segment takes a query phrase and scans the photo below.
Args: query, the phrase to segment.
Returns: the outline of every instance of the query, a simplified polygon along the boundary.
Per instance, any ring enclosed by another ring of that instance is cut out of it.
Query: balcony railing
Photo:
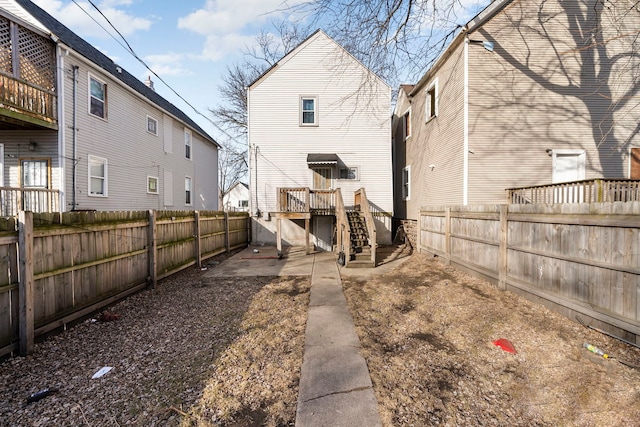
[[[59,199],[59,190],[54,190],[35,188],[22,188],[0,187],[0,216],[16,216],[20,210],[30,211],[38,213],[49,212],[60,212]]]
[[[279,212],[304,213],[310,212],[317,215],[332,215],[335,213],[336,201],[335,190],[312,190],[303,186],[298,188],[279,188]]]
[[[640,201],[640,180],[621,180],[594,179],[588,180],[537,186],[507,189],[507,201],[512,204],[549,204],[572,203],[584,203],[626,201]]]
[[[57,113],[56,109],[57,97],[55,93],[44,89],[23,80],[17,79],[4,73],[0,72],[0,106],[15,112],[44,121],[50,124],[55,124],[57,121]]]

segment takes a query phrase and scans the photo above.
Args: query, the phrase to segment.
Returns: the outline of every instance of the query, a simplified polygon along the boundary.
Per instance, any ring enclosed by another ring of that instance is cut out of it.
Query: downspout
[[[66,179],[65,156],[66,126],[64,102],[64,83],[65,77],[64,72],[56,71],[57,79],[57,91],[58,95],[57,104],[58,128],[58,173],[59,205],[60,212],[66,211]],[[56,70],[64,70],[64,58],[68,51],[64,50],[59,46],[57,46],[57,56],[58,62]]]
[[[72,161],[72,211],[75,211],[77,206],[76,197],[76,183],[77,161],[77,79],[79,66],[75,65],[73,67],[73,109],[72,132],[72,153],[73,156]]]
[[[468,205],[468,181],[469,159],[469,131],[468,127],[469,121],[468,122],[469,112],[469,98],[468,93],[469,89],[468,72],[468,49],[469,43],[468,34],[466,34],[464,41],[464,79],[463,112],[463,205]]]

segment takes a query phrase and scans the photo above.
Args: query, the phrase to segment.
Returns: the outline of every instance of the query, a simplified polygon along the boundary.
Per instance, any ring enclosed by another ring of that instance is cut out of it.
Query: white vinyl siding
[[[173,171],[166,170],[164,171],[163,182],[164,190],[163,195],[164,193],[164,207],[170,207],[174,206],[174,192],[173,175]]]
[[[173,121],[171,117],[165,114],[163,117],[163,135],[164,151],[169,154],[173,153]]]
[[[393,209],[392,191],[391,152],[390,89],[385,83],[369,74],[365,68],[320,31],[279,62],[278,66],[249,88],[249,134],[251,146],[257,147],[257,155],[251,155],[252,191],[251,212],[276,212],[278,207],[277,187],[313,187],[312,176],[307,160],[308,153],[329,153],[338,155],[340,166],[332,166],[333,176],[339,178],[339,167],[357,165],[359,179],[335,179],[332,185],[340,188],[346,205],[353,204],[354,192],[361,187],[365,188],[369,199],[381,211],[391,213]],[[318,127],[301,126],[301,98],[317,97],[318,103],[316,110]],[[275,231],[276,221],[264,221],[260,218],[264,230]],[[385,240],[384,226],[380,225],[379,235]],[[363,79],[368,79],[368,85],[362,85]]]

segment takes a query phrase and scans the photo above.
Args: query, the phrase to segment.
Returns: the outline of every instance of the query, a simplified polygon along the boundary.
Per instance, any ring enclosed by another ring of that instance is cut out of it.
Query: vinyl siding
[[[463,46],[460,45],[450,51],[448,58],[421,87],[415,88],[411,106],[412,112],[412,135],[406,142],[406,164],[411,166],[411,199],[406,203],[407,209],[406,218],[417,219],[421,207],[426,205],[463,204],[463,189],[464,157],[463,148],[464,112],[463,108],[464,88],[464,63]],[[438,116],[426,122],[427,87],[437,79],[438,81]],[[433,171],[428,165],[434,165]]]
[[[71,55],[65,58],[65,76],[72,77],[72,65],[78,65],[77,110],[77,176],[76,209],[117,210],[144,209],[161,209],[165,207],[163,193],[166,189],[163,170],[167,169],[173,171],[174,209],[217,209],[217,148],[200,137],[196,132],[192,132],[192,160],[185,159],[184,142],[184,126],[180,121],[172,119],[150,103],[133,94],[119,83]],[[88,195],[88,177],[87,162],[88,154],[108,159],[108,197],[92,197]],[[105,120],[90,114],[88,108],[88,87],[89,73],[107,84],[107,119]],[[67,209],[71,209],[73,153],[73,133],[70,128],[65,134],[65,158],[67,197]],[[73,80],[68,77],[64,84],[65,122],[69,124],[73,123]],[[184,194],[184,176],[194,177],[193,206],[186,206]],[[148,194],[146,188],[148,175],[159,177],[159,194]],[[147,133],[147,114],[158,121],[158,136]],[[168,130],[172,133],[173,153],[165,153],[165,134]]]
[[[486,51],[480,43],[469,45],[469,146],[475,153],[469,155],[469,204],[505,202],[505,188],[551,183],[552,160],[545,149],[583,149],[586,153],[586,178],[608,177],[613,178],[629,177],[628,164],[629,146],[640,146],[637,125],[640,119],[640,107],[628,97],[638,94],[639,62],[623,57],[611,66],[598,53],[610,58],[621,52],[638,52],[640,45],[637,35],[621,37],[640,28],[640,15],[633,13],[615,16],[615,7],[605,9],[601,22],[601,39],[607,41],[594,48],[590,37],[596,21],[592,16],[595,1],[557,2],[516,1],[469,36],[473,40],[489,40],[494,42],[494,52]],[[581,41],[578,29],[570,28],[568,16],[577,21],[586,38]],[[608,68],[612,71],[608,77],[602,73]],[[590,59],[596,62],[592,69],[589,63]]]
[[[353,191],[364,186],[370,201],[382,211],[389,212],[393,211],[390,130],[390,88],[367,70],[323,33],[317,33],[281,61],[278,66],[249,89],[249,135],[252,149],[257,148],[257,156],[252,152],[252,209],[275,213],[277,209],[277,187],[313,187],[312,171],[306,163],[308,153],[336,153],[344,165],[359,168],[360,180],[338,180],[334,170],[333,188],[341,187],[346,205],[353,205]],[[300,126],[300,96],[317,96],[318,126]],[[266,228],[275,230],[275,223],[261,224]]]
[[[58,162],[57,149],[57,135],[55,131],[46,130],[46,131],[27,130],[23,131],[3,130],[0,134],[0,144],[4,144],[4,185],[7,187],[20,187],[21,177],[20,166],[20,160],[39,159],[39,160],[46,159],[50,160],[50,189],[59,189],[60,170]],[[29,145],[30,141],[36,142],[37,146],[34,151],[29,151]]]

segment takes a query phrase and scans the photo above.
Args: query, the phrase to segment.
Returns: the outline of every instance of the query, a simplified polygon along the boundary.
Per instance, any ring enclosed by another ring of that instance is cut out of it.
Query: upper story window
[[[191,159],[192,157],[192,135],[191,131],[185,128],[184,131],[185,151],[185,158],[187,159]]]
[[[89,113],[103,119],[107,119],[107,85],[93,76],[89,75]]]
[[[300,98],[300,126],[318,126],[318,101],[317,97],[313,96],[304,96]]]
[[[158,121],[154,118],[150,116],[147,116],[147,132],[148,132],[156,136],[158,136]]]
[[[159,194],[158,177],[152,176],[147,176],[147,193],[152,194]]]
[[[439,98],[438,89],[438,79],[436,79],[430,83],[426,90],[426,101],[425,99],[426,107],[426,122],[430,121],[438,115],[438,102]]]
[[[88,160],[89,196],[105,197],[108,195],[107,188],[107,161],[106,159],[89,155]]]
[[[411,110],[409,109],[402,117],[402,123],[403,135],[405,140],[411,136]]]

